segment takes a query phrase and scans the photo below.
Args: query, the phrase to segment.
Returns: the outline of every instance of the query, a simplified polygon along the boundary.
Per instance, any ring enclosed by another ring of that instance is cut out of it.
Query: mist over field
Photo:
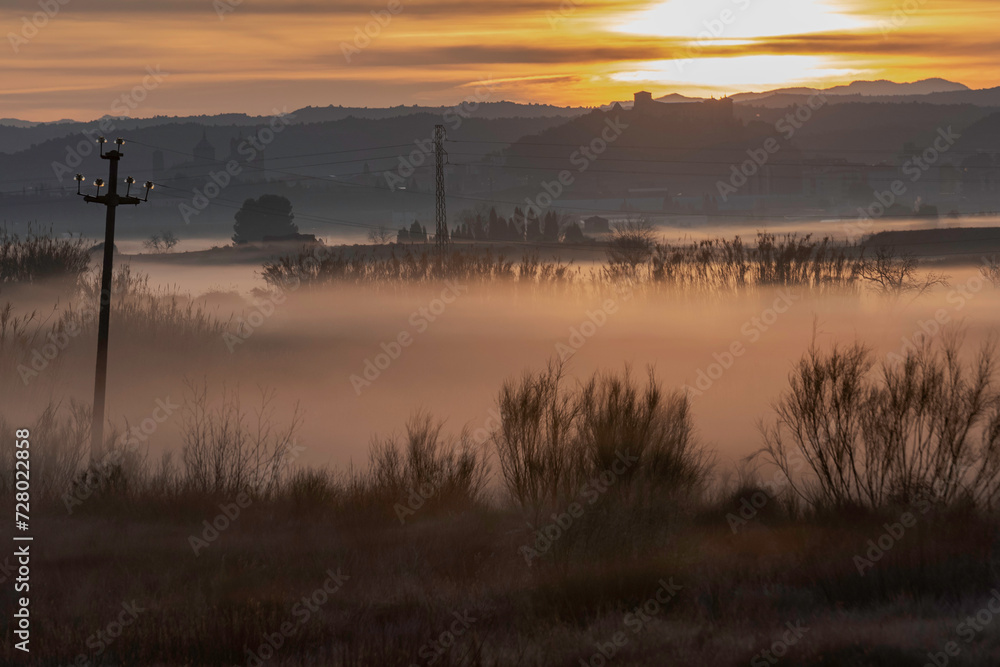
[[[715,0],[348,2],[8,0],[0,9],[0,508],[0,665],[98,667],[988,667],[1000,665],[1000,341],[1000,6],[993,0]]]

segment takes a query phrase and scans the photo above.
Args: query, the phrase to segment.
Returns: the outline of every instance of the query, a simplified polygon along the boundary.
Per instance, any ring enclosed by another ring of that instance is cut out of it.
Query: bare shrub
[[[243,408],[238,391],[224,391],[220,402],[214,406],[210,404],[206,384],[188,383],[182,415],[181,437],[183,445],[183,485],[191,490],[205,493],[233,495],[244,490],[256,496],[266,496],[276,491],[289,471],[290,456],[302,421],[302,415],[297,405],[287,426],[276,426],[274,419],[275,391],[261,389],[259,405],[251,417]]]
[[[624,492],[640,490],[659,493],[690,489],[703,480],[708,468],[708,459],[695,440],[688,399],[683,393],[664,394],[651,369],[644,389],[635,383],[628,368],[620,375],[596,373],[589,381],[571,391],[563,390],[563,366],[552,361],[544,372],[526,374],[518,381],[506,381],[498,397],[501,425],[491,434],[500,462],[501,474],[507,491],[522,507],[536,509],[562,501],[576,493],[582,483],[615,467],[615,460],[636,458],[636,464],[627,466],[615,485]]]
[[[502,477],[509,493],[522,507],[539,507],[546,503],[552,503],[574,491],[583,466],[582,451],[574,448],[573,440],[577,409],[571,397],[561,392],[564,367],[561,363],[551,361],[545,370],[537,373],[526,372],[519,380],[505,380],[497,399],[502,423],[490,436],[497,453]]]
[[[863,256],[858,268],[860,278],[870,284],[878,294],[894,298],[907,294],[912,294],[916,297],[920,296],[936,286],[948,286],[948,276],[931,272],[920,276],[919,262],[912,254],[898,252],[890,246],[878,246],[870,256]]]
[[[435,420],[427,413],[416,413],[406,424],[405,440],[402,444],[395,435],[373,439],[370,447],[368,473],[363,485],[388,505],[402,502],[413,493],[421,495],[429,506],[439,509],[469,508],[480,504],[483,500],[489,468],[482,453],[475,445],[468,431],[464,430],[455,438],[447,438],[443,432],[444,422]]]
[[[638,218],[616,223],[612,226],[611,233],[606,252],[609,268],[613,272],[625,271],[634,272],[639,266],[647,263],[650,259],[656,246],[656,236],[654,230],[645,218]]]
[[[370,243],[378,245],[383,245],[394,240],[396,234],[383,225],[380,225],[369,229],[367,237]]]
[[[789,476],[797,492],[816,506],[857,506],[877,508],[896,502],[911,502],[919,496],[948,504],[968,499],[984,507],[994,507],[1000,497],[1000,394],[994,384],[996,353],[992,344],[985,345],[968,366],[960,360],[961,337],[954,336],[938,344],[928,343],[909,353],[898,363],[884,361],[876,372],[873,351],[858,343],[846,348],[835,346],[827,352],[812,347],[789,377],[789,387],[776,404],[777,421],[762,427],[765,444],[763,453]],[[806,458],[811,475],[793,478],[790,458],[796,450]]]

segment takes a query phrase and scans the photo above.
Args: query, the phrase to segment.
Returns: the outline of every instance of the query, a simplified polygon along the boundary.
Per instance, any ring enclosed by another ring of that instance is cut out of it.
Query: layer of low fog
[[[171,345],[169,341],[131,340],[112,329],[109,382],[109,419],[120,425],[138,425],[153,414],[158,400],[184,404],[186,382],[206,385],[210,399],[217,402],[225,391],[237,391],[251,416],[261,389],[275,391],[275,420],[287,423],[297,402],[306,417],[298,439],[306,448],[300,463],[340,465],[365,460],[371,436],[401,431],[408,417],[421,408],[448,421],[450,430],[479,429],[488,423],[501,382],[573,351],[567,365],[568,383],[584,379],[595,371],[619,371],[628,363],[640,378],[651,364],[665,388],[696,387],[693,406],[700,437],[716,449],[722,462],[748,455],[760,446],[756,422],[771,415],[770,404],[786,385],[788,371],[812,343],[822,346],[862,339],[886,358],[926,331],[944,336],[963,331],[970,354],[1000,322],[1000,292],[981,279],[974,266],[949,268],[950,284],[914,300],[906,296],[894,302],[869,295],[809,297],[798,291],[773,290],[751,296],[719,297],[705,303],[659,297],[645,298],[566,296],[508,292],[507,288],[441,285],[399,293],[343,288],[292,292],[278,304],[248,296],[247,285],[263,286],[250,266],[196,268],[136,261],[133,267],[150,273],[155,284],[176,284],[192,291],[213,314],[229,322],[227,332],[244,334],[238,343],[218,335],[191,349]],[[5,416],[18,426],[26,424],[49,402],[91,401],[94,357],[93,339],[72,339],[55,361],[24,385],[16,375],[3,380]],[[156,428],[148,442],[151,454],[179,449],[183,407]],[[53,295],[36,292],[15,295],[21,312],[34,300],[44,318],[52,311]],[[411,344],[395,348],[402,334]]]

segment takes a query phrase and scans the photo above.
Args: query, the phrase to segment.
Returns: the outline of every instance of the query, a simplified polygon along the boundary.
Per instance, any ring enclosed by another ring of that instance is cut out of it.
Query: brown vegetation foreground
[[[992,483],[1000,441],[990,348],[965,365],[956,340],[937,348],[926,347],[874,375],[865,348],[809,352],[777,405],[778,423],[764,429],[766,452],[780,464],[743,472],[736,484],[708,483],[708,455],[694,437],[686,397],[624,374],[599,374],[577,387],[568,387],[558,366],[512,379],[498,393],[501,420],[484,443],[466,432],[450,438],[429,415],[414,417],[404,438],[376,439],[368,468],[339,472],[294,469],[296,417],[287,427],[273,423],[266,392],[254,419],[232,395],[211,406],[202,388],[193,387],[179,467],[166,460],[153,467],[121,443],[101,465],[76,474],[87,411],[62,418],[51,410],[31,430],[35,444],[60,442],[34,461],[31,656],[17,652],[8,626],[0,650],[7,664],[68,665],[340,665],[362,666],[789,665],[799,666],[992,665],[1000,663],[997,524]],[[895,431],[847,428],[893,406]],[[955,473],[942,484],[926,484],[935,467],[904,466],[913,454]],[[11,558],[1,563],[9,584],[14,577]],[[5,601],[14,607],[12,588],[4,586]],[[885,493],[869,492],[876,477]],[[489,465],[499,469],[490,486]]]

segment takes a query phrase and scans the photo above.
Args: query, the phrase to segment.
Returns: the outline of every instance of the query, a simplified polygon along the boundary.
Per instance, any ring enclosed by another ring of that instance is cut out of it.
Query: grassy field
[[[400,435],[372,434],[367,462],[324,468],[301,464],[303,413],[277,410],[274,392],[262,387],[254,405],[210,379],[189,382],[176,414],[165,457],[155,458],[133,424],[112,422],[103,453],[88,464],[89,410],[59,392],[50,370],[32,389],[40,408],[27,424],[2,411],[2,495],[14,497],[15,431],[27,427],[31,446],[31,654],[18,651],[9,612],[0,651],[4,664],[66,665],[641,666],[680,665],[900,666],[999,665],[1000,561],[1000,391],[993,345],[972,346],[956,331],[883,360],[860,340],[815,344],[799,359],[752,440],[756,454],[735,466],[719,462],[710,444],[701,440],[690,394],[663,385],[657,374],[615,365],[572,381],[561,361],[514,371],[495,389],[493,419],[480,429],[451,429],[437,416],[418,410]],[[270,287],[295,282],[330,291],[348,283],[377,293],[454,278],[579,294],[627,284],[638,290],[741,296],[772,286],[795,286],[829,298],[860,300],[863,291],[887,305],[934,290],[946,280],[889,251],[867,254],[801,239],[760,237],[750,250],[735,240],[676,249],[655,245],[640,230],[609,247],[609,262],[587,274],[553,263],[486,255],[350,257],[311,250],[264,265]],[[76,304],[98,298],[79,248],[7,239],[0,285],[13,305],[0,313],[0,351],[9,370],[50,334],[78,337],[91,350],[93,318],[73,307],[46,318],[17,307],[18,290],[53,272],[79,279]],[[207,364],[227,325],[191,301],[122,270],[116,281],[115,331],[186,365]],[[0,559],[4,610],[16,608],[14,545]],[[264,338],[256,355],[277,354]],[[4,390],[19,392],[15,374]]]

